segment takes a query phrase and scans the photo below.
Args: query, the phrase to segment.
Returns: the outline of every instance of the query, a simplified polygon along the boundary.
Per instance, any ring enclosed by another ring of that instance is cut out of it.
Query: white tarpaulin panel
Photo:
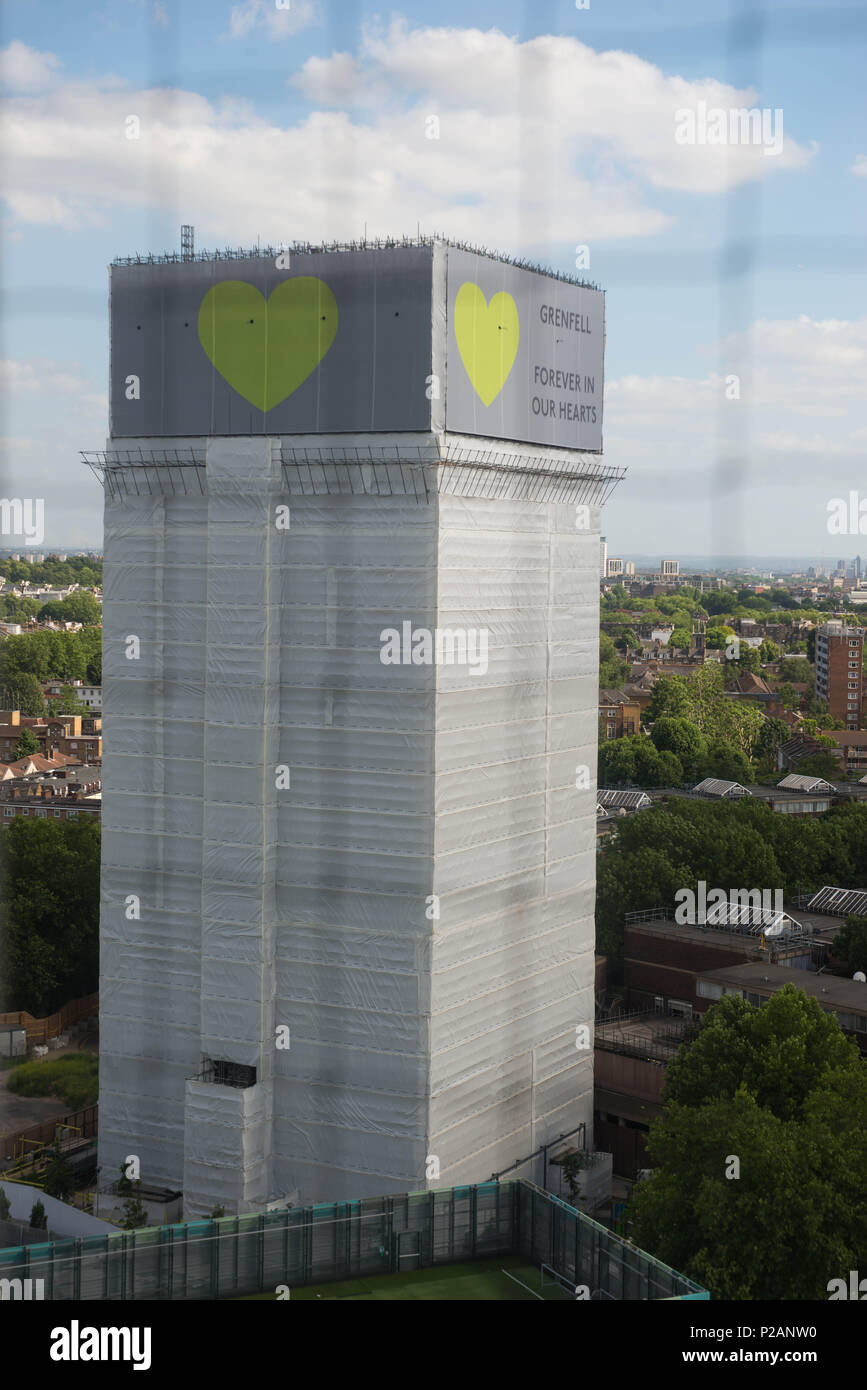
[[[592,1121],[592,1053],[576,1048],[576,1028],[593,1020],[598,529],[579,529],[569,500],[515,500],[498,477],[494,496],[463,495],[446,467],[428,485],[377,496],[361,489],[303,496],[287,485],[277,440],[233,438],[196,441],[206,456],[201,495],[116,493],[106,498],[104,673],[105,734],[101,1008],[100,1164],[109,1179],[127,1155],[138,1154],[146,1181],[184,1188],[185,1214],[252,1209],[297,1189],[299,1201],[327,1201],[483,1179],[561,1133]]]

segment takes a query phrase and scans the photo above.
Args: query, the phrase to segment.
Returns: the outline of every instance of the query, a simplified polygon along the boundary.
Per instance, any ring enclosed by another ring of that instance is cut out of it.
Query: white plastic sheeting
[[[100,1164],[109,1181],[126,1155],[137,1154],[146,1181],[184,1187],[185,1213],[250,1210],[297,1188],[300,1201],[328,1201],[484,1179],[558,1134],[592,1122],[592,1052],[576,1048],[576,1029],[593,1018],[599,528],[579,530],[572,501],[532,501],[517,495],[461,496],[447,467],[429,469],[430,491],[297,493],[281,468],[279,440],[209,439],[204,494],[107,495],[105,536],[103,857]],[[487,667],[382,664],[380,633],[403,625],[487,632]],[[257,1083],[243,1091],[202,1078],[205,1058],[254,1066]],[[274,524],[279,505],[291,507],[288,531]],[[274,1045],[280,1027],[289,1028],[289,1048]]]

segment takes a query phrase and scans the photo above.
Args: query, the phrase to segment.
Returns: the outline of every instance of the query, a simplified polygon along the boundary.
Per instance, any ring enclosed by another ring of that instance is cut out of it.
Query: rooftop
[[[189,252],[137,253],[133,256],[120,256],[113,259],[112,266],[167,264],[236,260],[274,259],[282,254],[309,255],[384,250],[414,249],[444,245],[502,262],[585,288],[600,290],[598,283],[563,272],[529,259],[511,256],[493,249],[436,234],[420,234],[407,236],[314,243],[296,240],[279,244],[246,248],[226,248]]]
[[[699,978],[731,987],[769,995],[786,984],[793,984],[823,1005],[867,1016],[867,983],[841,977],[798,970],[796,974],[791,968],[760,962],[749,962],[744,964],[701,973]]]

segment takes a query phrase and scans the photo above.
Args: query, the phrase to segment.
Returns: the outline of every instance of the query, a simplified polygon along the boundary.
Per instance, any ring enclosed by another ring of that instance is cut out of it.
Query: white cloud
[[[0,439],[0,469],[6,494],[12,496],[37,496],[45,499],[46,545],[99,541],[102,502],[97,484],[79,456],[82,448],[100,447],[107,433],[108,411],[107,391],[97,388],[81,361],[32,356],[0,359],[0,404],[2,408],[3,435]]]
[[[13,358],[0,359],[0,395],[41,392],[54,397],[59,395],[73,397],[81,401],[90,401],[106,399],[97,395],[86,378],[70,370],[69,366],[48,358],[33,357],[17,359]]]
[[[608,531],[617,551],[651,552],[663,544],[678,544],[686,552],[821,553],[828,548],[827,499],[863,487],[867,413],[867,317],[859,321],[814,320],[804,315],[792,320],[757,321],[744,333],[730,335],[712,348],[719,367],[700,378],[627,376],[606,381],[605,462],[628,467],[629,475],[614,493]],[[739,377],[740,399],[726,399],[727,377]]]
[[[867,155],[858,155],[851,167],[851,172],[860,177],[867,177]]]
[[[233,5],[230,16],[228,38],[246,38],[254,29],[263,29],[269,39],[287,38],[316,21],[317,15],[316,5],[310,0],[292,0],[291,5],[278,6],[275,0],[243,0],[243,4]]]
[[[6,48],[0,51],[0,85],[11,92],[35,92],[50,86],[55,79],[57,71],[61,66],[60,60],[53,53],[36,51],[19,40],[13,40]]]
[[[116,81],[58,84],[37,102],[22,94],[7,103],[3,141],[8,206],[20,220],[70,227],[105,221],[119,207],[175,207],[180,183],[186,205],[195,209],[199,239],[248,241],[255,231],[274,241],[358,236],[366,222],[370,236],[423,228],[517,251],[662,233],[672,221],[657,197],[662,188],[712,194],[806,161],[806,151],[789,139],[780,158],[766,159],[758,147],[682,147],[674,139],[674,110],[699,100],[742,105],[754,96],[711,80],[687,82],[627,53],[598,53],[573,38],[545,37],[522,43],[499,32],[449,28],[413,30],[397,20],[385,31],[366,30],[359,53],[309,59],[289,80],[313,105],[310,114],[285,127],[259,118],[248,108],[211,102],[191,91],[125,89]],[[239,35],[301,13],[261,9],[261,2],[234,9]],[[124,122],[131,113],[141,118],[140,140],[126,140]],[[429,116],[437,116],[439,138],[431,139]],[[49,69],[53,55],[40,55]]]

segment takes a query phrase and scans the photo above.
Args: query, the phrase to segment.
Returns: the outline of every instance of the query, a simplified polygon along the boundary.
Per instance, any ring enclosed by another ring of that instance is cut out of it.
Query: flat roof
[[[855,981],[847,978],[792,969],[784,966],[766,964],[761,962],[749,962],[738,966],[730,966],[708,972],[700,972],[698,978],[753,991],[773,993],[787,983],[792,983],[823,1004],[851,1012],[867,1014],[867,983]]]
[[[196,250],[189,253],[182,251],[149,252],[115,257],[110,264],[114,267],[234,260],[274,259],[281,254],[325,254],[383,251],[410,248],[429,248],[440,245],[462,250],[584,288],[602,290],[596,282],[546,265],[533,259],[516,256],[470,242],[438,234],[416,234],[342,241],[338,240],[315,242],[301,240],[251,247],[230,247]]]
[[[675,922],[673,911],[667,915],[642,921],[625,920],[625,930],[636,930],[649,935],[670,936],[676,935],[681,939],[697,943],[717,945],[734,941],[750,942],[758,946],[761,929],[748,927],[741,931],[712,925],[682,924]],[[817,940],[831,941],[844,924],[845,918],[810,911],[784,904],[783,912],[791,916],[796,925],[803,927],[805,934]],[[793,944],[784,936],[766,937],[766,941],[777,947]],[[802,947],[803,943],[799,941],[797,946]]]

